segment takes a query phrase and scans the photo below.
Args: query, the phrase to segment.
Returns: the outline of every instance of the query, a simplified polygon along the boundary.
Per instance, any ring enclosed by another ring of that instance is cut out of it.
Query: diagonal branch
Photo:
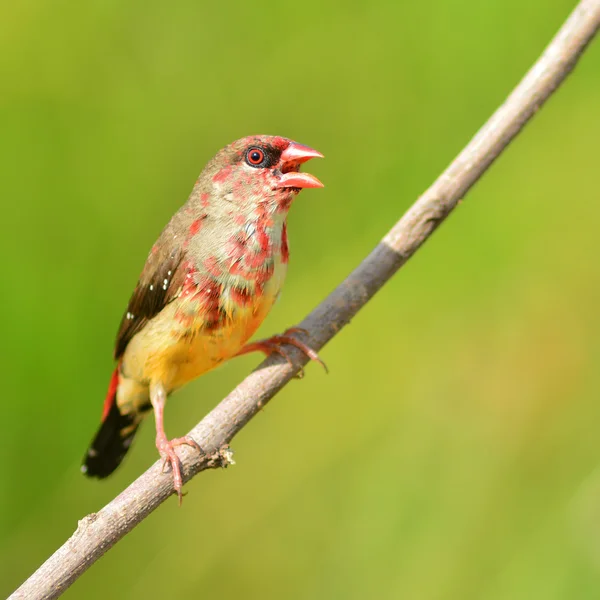
[[[600,26],[600,0],[581,0],[543,54],[507,99],[457,157],[354,271],[318,306],[299,325],[309,333],[312,347],[319,349],[332,338],[372,297],[382,286],[419,248],[567,76]],[[103,509],[82,519],[76,531],[8,600],[57,598],[91,565],[173,493],[172,475],[161,473],[161,463],[157,462]],[[210,456],[203,460],[193,451],[184,449],[181,453],[185,482],[204,469],[225,466],[230,460],[226,445],[299,370],[307,357],[292,348],[293,367],[280,357],[272,357],[266,360],[189,433]]]

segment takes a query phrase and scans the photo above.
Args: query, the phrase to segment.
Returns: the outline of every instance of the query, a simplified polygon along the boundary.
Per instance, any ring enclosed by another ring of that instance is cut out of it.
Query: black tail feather
[[[108,413],[85,456],[81,468],[82,472],[91,477],[104,478],[111,474],[121,463],[130,446],[141,421],[141,415],[121,414],[116,402],[113,402]]]

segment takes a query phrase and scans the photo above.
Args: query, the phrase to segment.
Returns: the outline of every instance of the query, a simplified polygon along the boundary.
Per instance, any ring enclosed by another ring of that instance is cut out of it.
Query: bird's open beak
[[[303,173],[299,172],[300,165],[312,158],[323,157],[321,153],[307,146],[293,142],[282,152],[280,159],[282,164],[282,175],[276,187],[281,188],[315,188],[324,187],[322,183],[314,176],[307,173]]]

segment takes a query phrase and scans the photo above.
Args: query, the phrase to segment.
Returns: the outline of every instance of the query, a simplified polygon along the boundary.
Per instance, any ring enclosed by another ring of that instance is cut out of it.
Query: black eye
[[[268,160],[265,154],[264,150],[258,147],[252,147],[247,150],[246,155],[246,161],[250,166],[255,167],[263,167],[267,166]]]

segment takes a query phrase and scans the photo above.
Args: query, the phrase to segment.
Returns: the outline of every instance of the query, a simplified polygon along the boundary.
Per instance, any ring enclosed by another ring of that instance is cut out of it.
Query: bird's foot
[[[164,436],[157,436],[156,442],[156,446],[163,461],[163,473],[168,462],[170,464],[173,476],[173,482],[174,488],[178,496],[180,506],[182,502],[182,488],[183,482],[181,472],[181,462],[175,451],[175,447],[183,445],[192,446],[202,454],[204,453],[198,443],[190,437],[186,436],[169,440]]]
[[[251,352],[258,351],[262,352],[267,355],[276,353],[282,356],[293,367],[293,363],[288,353],[283,347],[285,345],[292,345],[300,350],[311,360],[320,363],[327,374],[328,370],[326,365],[314,350],[291,334],[301,334],[308,335],[307,330],[297,327],[288,328],[282,335],[277,335],[248,344],[239,351],[238,355],[246,354]],[[298,377],[302,377],[304,373],[302,367],[298,373]]]

